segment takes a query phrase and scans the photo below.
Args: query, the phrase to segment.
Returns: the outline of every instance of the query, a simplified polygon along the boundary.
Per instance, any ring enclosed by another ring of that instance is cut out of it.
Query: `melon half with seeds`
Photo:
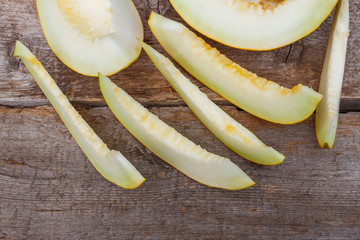
[[[325,20],[337,3],[337,0],[170,0],[173,6],[176,10],[187,23],[203,34],[213,39],[222,43],[236,48],[256,50],[268,50],[278,48],[292,43],[314,31]]]
[[[85,75],[97,76],[99,71],[106,75],[111,75],[121,70],[131,64],[140,55],[141,47],[137,39],[143,39],[143,27],[138,13],[132,1],[130,0],[37,0],[37,8],[42,28],[46,38],[53,52],[59,57],[62,62],[75,71]]]

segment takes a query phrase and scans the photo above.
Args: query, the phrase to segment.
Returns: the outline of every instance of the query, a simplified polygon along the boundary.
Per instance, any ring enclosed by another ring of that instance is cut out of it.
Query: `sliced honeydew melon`
[[[253,50],[268,50],[278,48],[289,44],[309,34],[320,26],[336,5],[337,0],[233,0],[170,0],[173,6],[176,10],[187,23],[203,34],[215,40],[227,45],[237,48]]]
[[[319,92],[325,96],[317,108],[315,120],[317,138],[321,147],[325,147],[332,148],[334,144],[338,121],[339,109],[342,85],[344,72],[347,46],[347,42],[349,34],[349,0],[340,0],[335,13],[329,41],[320,81]]]
[[[85,75],[93,76],[97,76],[99,71],[107,75],[111,75],[126,67],[136,60],[140,53],[141,47],[137,39],[143,40],[143,28],[141,20],[132,0],[37,0],[37,8],[41,25],[45,36],[52,50],[59,58],[62,62],[75,71]]]
[[[276,165],[283,162],[284,156],[272,148],[267,146],[250,131],[244,127],[232,118],[214,103],[195,85],[178,70],[171,61],[162,55],[147,44],[142,42],[142,46],[156,66],[200,120],[206,125],[208,129],[226,145],[235,152],[241,156],[249,160],[259,164],[270,165]]]
[[[111,182],[121,187],[129,189],[138,188],[145,180],[132,164],[118,151],[110,150],[74,108],[39,61],[36,58],[23,44],[18,41],[17,40],[15,48],[14,56],[19,57],[23,62],[37,83],[49,100],[55,109],[73,137],[92,164],[102,176]]]
[[[208,152],[179,133],[145,108],[141,104],[136,101],[123,90],[117,86],[106,76],[100,74],[99,77],[100,88],[107,103],[111,110],[122,124],[143,144],[156,155],[189,177],[205,185],[232,190],[237,190],[249,187],[255,184],[238,166],[228,159]]]
[[[284,124],[292,124],[297,123],[306,119],[314,112],[322,97],[322,95],[308,87],[304,86],[300,84],[290,89],[281,86],[276,83],[257,76],[256,74],[250,72],[233,62],[192,32],[183,25],[153,12],[150,17],[149,22],[150,27],[153,33],[165,50],[183,67],[191,74],[204,84],[237,106],[254,115],[261,118],[272,122]]]

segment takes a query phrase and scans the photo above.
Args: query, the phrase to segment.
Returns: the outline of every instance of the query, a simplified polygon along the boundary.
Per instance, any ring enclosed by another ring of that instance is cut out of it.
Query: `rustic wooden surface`
[[[240,191],[228,191],[204,186],[188,178],[156,157],[128,133],[107,108],[99,90],[96,78],[85,77],[71,71],[56,58],[49,48],[43,36],[36,13],[35,1],[18,0],[12,1],[0,0],[0,239],[360,239],[360,83],[359,79],[360,67],[360,0],[351,1],[351,28],[341,104],[341,110],[338,133],[334,149],[320,149],[315,138],[313,116],[301,123],[289,126],[273,124],[256,118],[238,109],[193,79],[195,83],[228,113],[259,136],[263,141],[286,155],[284,163],[278,166],[261,166],[248,162],[232,152],[214,137],[189,110],[156,69],[144,53],[130,67],[110,78],[161,118],[193,141],[216,153],[230,158],[257,182],[256,186]],[[108,182],[99,175],[83,154],[22,63],[11,55],[17,38],[26,44],[37,56],[75,106],[103,140],[112,148],[121,151],[139,170],[148,180],[137,190],[124,190]],[[317,89],[331,23],[331,16],[313,33],[290,46],[267,52],[252,52],[233,49],[207,39],[209,43],[238,63],[262,76],[289,87],[300,83]],[[135,0],[144,24],[146,42],[164,53],[148,28],[146,20],[152,10],[176,20],[182,21],[166,0]]]

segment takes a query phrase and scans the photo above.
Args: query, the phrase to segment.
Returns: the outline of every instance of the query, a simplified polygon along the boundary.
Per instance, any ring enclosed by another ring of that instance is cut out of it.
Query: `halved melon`
[[[199,182],[209,186],[233,190],[237,190],[249,187],[255,184],[238,166],[228,159],[208,152],[179,133],[145,108],[105,76],[100,74],[99,77],[100,88],[107,103],[111,110],[122,124],[142,143],[151,151],[162,159],[182,172],[189,177]]]
[[[213,48],[183,25],[153,12],[149,20],[149,24],[152,31],[160,43],[169,54],[191,74],[204,84],[237,106],[254,115],[272,122],[284,124],[293,124],[302,121],[312,114],[321,100],[322,95],[308,87],[299,84],[292,89],[284,88],[276,83],[257,76],[257,75],[248,71],[230,60]]]
[[[276,165],[282,163],[285,157],[283,155],[272,148],[267,146],[250,131],[232,118],[207,97],[202,91],[188,79],[176,68],[172,62],[154,49],[148,45],[142,42],[142,46],[157,67],[190,108],[209,130],[226,145],[236,153],[245,158],[256,163],[266,165]]]
[[[52,50],[59,58],[62,62],[75,71],[85,75],[96,76],[101,72],[106,75],[111,75],[130,65],[140,55],[141,47],[136,39],[143,39],[143,28],[141,20],[132,0],[37,0],[37,8],[42,28],[46,38]]]
[[[92,164],[103,177],[121,187],[131,189],[136,188],[142,184],[145,180],[141,174],[136,169],[120,152],[109,149],[106,145],[96,134],[71,104],[67,98],[58,87],[55,82],[35,56],[21,43],[18,40],[15,47],[14,56],[21,59],[33,77],[61,118],[71,134]]]
[[[256,50],[268,50],[278,48],[289,44],[307,35],[316,29],[325,20],[337,3],[337,0],[170,0],[173,6],[185,21],[194,28],[203,34],[213,39],[222,43],[236,48]]]
[[[325,147],[332,148],[334,144],[338,121],[339,109],[342,86],[345,64],[347,46],[347,42],[349,34],[349,0],[340,0],[335,13],[327,50],[320,81],[319,92],[323,94],[324,98],[320,103],[316,111],[315,125],[316,127],[316,133],[320,146],[324,148]]]

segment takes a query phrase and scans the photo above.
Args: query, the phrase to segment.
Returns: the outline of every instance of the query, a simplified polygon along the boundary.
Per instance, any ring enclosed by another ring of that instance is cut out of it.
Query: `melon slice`
[[[113,83],[105,76],[100,74],[99,77],[100,88],[107,103],[111,110],[122,124],[142,143],[151,151],[162,159],[182,172],[189,177],[199,182],[209,186],[233,190],[243,189],[252,186],[254,183],[238,166],[228,159],[208,152],[185,137],[169,126],[149,111],[136,101],[124,91]]]
[[[63,63],[75,71],[85,75],[93,76],[97,76],[99,71],[107,75],[111,75],[126,67],[136,60],[140,53],[141,47],[136,39],[143,39],[143,28],[141,20],[132,0],[37,0],[37,8],[42,29],[50,47]]]
[[[268,165],[276,165],[282,163],[285,157],[281,154],[272,148],[267,146],[251,132],[232,118],[214,103],[195,85],[180,72],[169,59],[165,57],[148,45],[144,43],[142,43],[143,48],[160,71],[179,94],[189,107],[213,134],[219,138],[222,142],[239,155],[249,160],[259,164]]]
[[[339,109],[341,93],[344,71],[348,38],[349,34],[349,0],[340,0],[334,16],[334,19],[331,32],[320,81],[319,92],[323,94],[324,98],[320,103],[317,109],[315,121],[317,138],[321,147],[325,147],[332,148],[334,144],[338,121]]]
[[[210,46],[183,25],[153,12],[149,20],[149,24],[152,31],[160,43],[169,54],[191,74],[204,84],[237,106],[254,115],[272,122],[284,124],[293,124],[301,121],[307,118],[314,112],[322,97],[322,95],[308,87],[304,86],[300,84],[291,89],[285,88],[273,82],[257,76],[257,75],[248,71],[219,53],[216,49]]]
[[[111,182],[121,187],[129,189],[138,188],[145,180],[132,164],[118,151],[110,150],[108,148],[70,103],[66,97],[61,91],[54,81],[45,69],[32,53],[21,43],[17,40],[15,48],[14,56],[19,57],[23,62],[37,83],[49,100],[82,150],[93,165],[102,176]]]
[[[337,3],[338,0],[251,0],[170,0],[173,6],[185,21],[194,28],[203,34],[213,39],[222,43],[236,48],[256,50],[268,50],[278,48],[292,43],[314,31],[325,20]]]

